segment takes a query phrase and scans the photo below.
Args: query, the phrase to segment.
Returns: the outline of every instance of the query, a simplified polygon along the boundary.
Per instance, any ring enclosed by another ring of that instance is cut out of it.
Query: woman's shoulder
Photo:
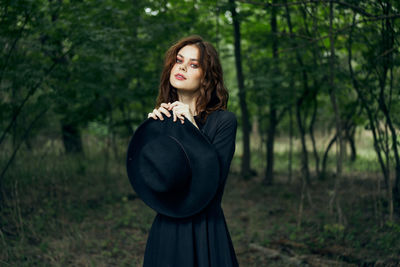
[[[219,115],[221,118],[228,119],[236,119],[236,114],[234,112],[227,110],[220,109],[217,111],[221,114]]]
[[[218,119],[219,125],[231,125],[236,127],[237,125],[237,121],[236,114],[231,111],[220,109],[216,111]]]

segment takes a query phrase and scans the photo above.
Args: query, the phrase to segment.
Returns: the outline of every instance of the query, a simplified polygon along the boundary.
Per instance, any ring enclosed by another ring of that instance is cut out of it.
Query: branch
[[[304,264],[303,260],[297,256],[293,256],[293,257],[285,255],[279,251],[274,249],[267,248],[254,243],[250,243],[249,248],[252,250],[258,251],[262,253],[266,258],[273,260],[279,259],[280,260],[287,264],[293,264],[297,266]]]
[[[350,29],[354,26],[358,24],[360,24],[364,22],[371,22],[379,20],[391,19],[396,18],[400,18],[400,14],[392,14],[394,15],[376,17],[369,19],[364,19],[356,21],[352,24],[339,29],[334,32],[333,31],[333,35],[337,35],[338,34],[346,31]],[[328,35],[322,36],[311,40],[303,45],[297,45],[293,47],[284,49],[278,51],[278,53],[282,53],[290,51],[297,49],[300,49],[306,47],[315,42],[316,42],[329,38],[329,33]]]
[[[15,122],[22,109],[26,103],[29,99],[36,91],[47,77],[53,70],[58,64],[59,60],[55,60],[54,62],[41,78],[34,86],[30,89],[25,97],[14,113],[12,118],[10,122],[2,134],[0,138],[0,145],[1,145],[6,135],[11,128]],[[60,59],[66,56],[71,51],[74,46],[71,46],[71,48],[60,56],[58,59]]]
[[[18,36],[15,39],[7,55],[3,66],[2,67],[0,74],[0,84],[1,84],[3,77],[4,72],[6,68],[11,55],[15,48],[17,43],[21,37],[22,35],[22,33],[28,21],[30,14],[31,13],[27,13],[25,17],[25,20],[23,24],[19,30]]]
[[[30,124],[28,128],[26,129],[22,139],[15,149],[14,150],[10,158],[5,166],[2,171],[0,175],[0,182],[1,182],[6,172],[13,161],[21,145],[25,140],[28,136],[34,124],[47,112],[48,108],[49,107],[47,107],[38,114]]]
[[[301,5],[315,3],[327,3],[331,2],[350,8],[357,13],[361,14],[368,17],[372,17],[376,16],[372,14],[367,12],[366,10],[359,7],[355,5],[337,0],[310,0],[306,1],[299,1],[286,4],[289,6]],[[247,0],[237,0],[238,2],[255,5],[266,7],[266,8],[274,6],[275,7],[285,7],[285,4],[272,3],[268,2],[263,3],[255,1]]]

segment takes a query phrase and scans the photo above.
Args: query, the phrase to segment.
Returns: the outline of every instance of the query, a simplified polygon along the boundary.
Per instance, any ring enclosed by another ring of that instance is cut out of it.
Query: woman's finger
[[[155,113],[156,116],[160,118],[160,120],[164,120],[164,119],[161,113],[159,113],[161,112],[156,109],[155,110],[154,108],[153,113]]]
[[[188,112],[186,108],[187,107],[175,107],[173,110],[174,112],[182,116],[185,116],[185,119]]]
[[[172,109],[177,106],[181,104],[181,102],[177,101],[173,102],[171,105],[170,103],[169,109]]]
[[[157,119],[156,115],[153,113],[149,113],[148,116],[149,119],[150,117],[154,119]]]
[[[178,114],[177,117],[182,120],[184,120],[185,116],[182,114]]]
[[[166,103],[162,103],[161,102],[160,107],[163,107],[167,109],[169,108],[170,104]]]
[[[180,119],[180,120],[183,125],[184,122],[184,118],[186,118],[182,115],[184,114],[180,114],[176,116]]]
[[[181,122],[183,124],[185,116],[184,118],[183,114],[180,114],[176,112],[174,112],[174,122],[177,121],[178,118]]]
[[[172,110],[178,114],[181,114],[185,112],[185,108],[181,106],[174,106]]]
[[[171,115],[169,111],[165,108],[163,107],[159,107],[159,109],[158,110],[163,113],[167,116],[170,117]]]

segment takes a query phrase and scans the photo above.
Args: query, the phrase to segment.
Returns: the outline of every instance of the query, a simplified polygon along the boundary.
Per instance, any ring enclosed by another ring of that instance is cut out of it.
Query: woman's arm
[[[233,112],[225,111],[220,116],[218,119],[216,134],[212,143],[215,147],[220,161],[220,173],[222,181],[226,179],[235,150],[236,135],[237,129],[237,121],[236,116]]]

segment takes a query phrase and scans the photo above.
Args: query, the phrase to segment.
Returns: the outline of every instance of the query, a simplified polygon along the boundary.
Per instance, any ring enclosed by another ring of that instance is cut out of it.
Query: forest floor
[[[105,162],[95,158],[90,159],[62,156],[52,156],[34,157],[27,155],[16,161],[5,182],[0,215],[0,266],[141,266],[147,238],[155,213],[136,197],[129,183],[123,164],[114,162]],[[346,172],[340,185],[338,198],[346,224],[338,223],[337,209],[329,210],[329,203],[334,187],[334,178],[327,178],[324,182],[314,179],[305,198],[301,222],[299,226],[299,210],[301,187],[299,172],[295,172],[291,183],[287,184],[287,175],[278,171],[273,186],[263,186],[261,174],[245,182],[238,174],[237,165],[233,164],[225,189],[222,205],[240,266],[400,266],[400,224],[397,216],[392,223],[388,220],[385,190],[380,184],[380,174],[372,172]]]

